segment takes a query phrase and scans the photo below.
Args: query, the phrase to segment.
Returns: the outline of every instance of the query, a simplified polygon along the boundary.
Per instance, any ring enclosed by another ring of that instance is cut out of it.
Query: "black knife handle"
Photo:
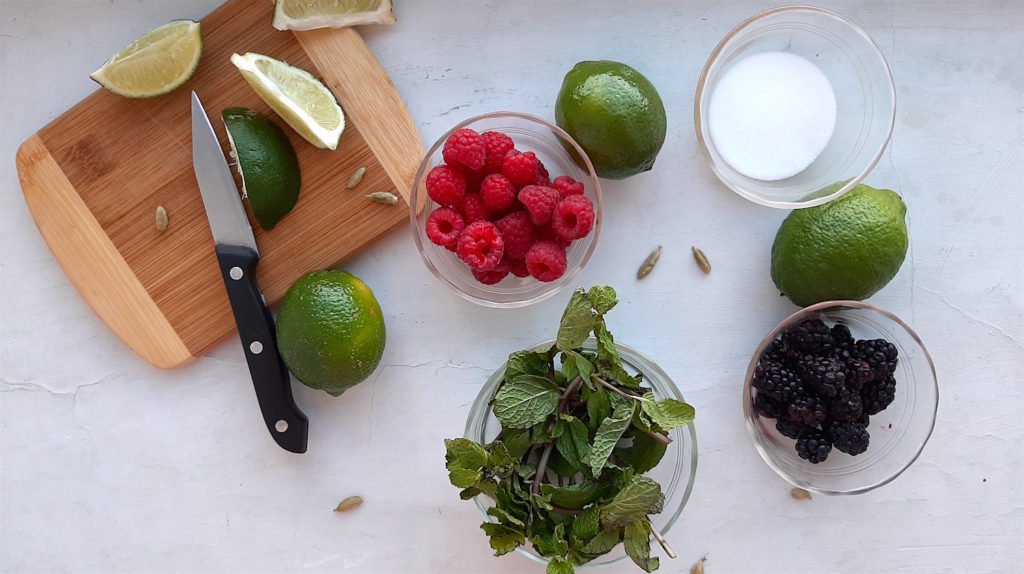
[[[256,267],[260,257],[255,250],[246,247],[217,244],[216,252],[229,299],[236,322],[260,408],[268,430],[279,445],[290,452],[303,453],[307,451],[308,420],[294,402],[288,371],[280,357],[277,346],[274,319],[256,282]]]

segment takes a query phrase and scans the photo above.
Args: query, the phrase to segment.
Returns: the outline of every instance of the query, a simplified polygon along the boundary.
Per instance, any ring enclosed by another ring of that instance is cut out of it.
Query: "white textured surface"
[[[768,276],[768,248],[784,213],[747,203],[716,182],[696,150],[691,117],[694,85],[707,53],[735,23],[770,4],[760,2],[640,3],[600,2],[404,1],[397,6],[398,25],[363,31],[373,51],[388,69],[428,144],[461,117],[508,108],[552,117],[554,97],[565,72],[579,59],[618,59],[637,67],[659,88],[669,114],[668,138],[653,172],[605,186],[606,222],[595,257],[579,281],[613,284],[623,302],[610,318],[615,335],[653,357],[674,377],[698,412],[700,456],[695,494],[669,539],[681,558],[663,562],[663,572],[682,572],[708,552],[707,572],[1019,572],[1024,556],[1024,166],[1024,7],[1018,2],[889,1],[826,2],[867,28],[889,59],[897,84],[899,111],[893,144],[867,183],[899,190],[908,204],[912,251],[897,278],[871,301],[894,310],[916,328],[935,356],[942,392],[936,431],[918,463],[894,483],[864,496],[793,501],[788,486],[763,464],[747,438],[739,403],[741,378],[759,337],[794,308],[775,291]],[[0,371],[0,570],[49,572],[183,571],[540,572],[520,555],[491,559],[474,505],[459,501],[443,470],[443,437],[457,435],[482,380],[510,351],[551,336],[564,296],[525,310],[505,311],[476,307],[452,295],[421,266],[406,229],[398,230],[345,266],[372,285],[386,313],[390,340],[378,375],[338,399],[297,387],[296,398],[311,420],[310,453],[291,456],[273,445],[262,427],[240,345],[232,340],[183,370],[155,371],[120,344],[68,284],[34,227],[17,184],[13,158],[19,142],[95,89],[87,74],[133,38],[171,18],[202,17],[217,1],[0,0]],[[633,280],[635,268],[657,242],[666,245],[660,265],[643,283]],[[715,269],[702,276],[688,253],[691,243],[704,248]],[[367,502],[346,516],[330,512],[339,500],[357,493]],[[632,572],[631,564],[605,572]]]

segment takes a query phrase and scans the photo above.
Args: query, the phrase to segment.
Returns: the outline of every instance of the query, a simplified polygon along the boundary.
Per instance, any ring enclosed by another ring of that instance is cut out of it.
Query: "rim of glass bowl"
[[[497,308],[521,308],[543,301],[562,291],[588,263],[594,252],[600,235],[603,217],[603,199],[600,181],[589,157],[572,136],[558,126],[536,115],[509,111],[496,111],[470,117],[458,123],[442,135],[426,153],[414,177],[409,204],[411,231],[422,260],[431,273],[464,299],[483,306]],[[574,269],[568,270],[564,276],[553,283],[551,288],[529,299],[504,302],[498,302],[475,296],[465,292],[438,270],[426,253],[424,244],[419,232],[418,215],[426,206],[428,199],[419,197],[420,184],[431,166],[430,160],[454,131],[482,120],[506,118],[511,117],[535,123],[547,129],[572,146],[572,150],[566,150],[573,159],[578,158],[593,184],[596,201],[594,206],[596,217],[589,244],[579,265]]]
[[[737,194],[757,204],[780,209],[795,209],[811,207],[824,204],[845,194],[863,181],[873,170],[879,162],[891,140],[895,124],[896,94],[891,68],[881,49],[869,34],[856,23],[836,12],[809,5],[794,4],[771,8],[760,12],[742,21],[728,32],[714,48],[707,60],[698,81],[694,103],[694,123],[698,144],[710,167],[720,181]],[[874,157],[860,174],[846,181],[844,185],[831,194],[805,201],[775,201],[766,199],[751,191],[734,183],[721,170],[713,158],[706,142],[710,138],[704,132],[701,126],[701,104],[706,95],[708,76],[712,67],[716,64],[727,44],[748,27],[767,17],[787,12],[811,12],[830,17],[842,22],[871,46],[885,69],[888,79],[888,85],[893,108],[886,136],[879,145]]]
[[[661,383],[661,390],[667,397],[684,400],[682,393],[676,384],[660,366],[648,357],[630,346],[616,341],[615,346],[624,362],[645,374],[645,381],[653,386],[652,379],[657,378]],[[472,440],[478,441],[484,438],[474,432],[474,421],[479,417],[489,417],[490,399],[507,366],[507,360],[489,376],[474,401],[465,427],[464,436]],[[688,438],[691,448],[691,454],[688,461],[690,468],[681,500],[661,532],[665,535],[678,520],[691,495],[695,480],[698,458],[698,452],[695,427],[691,422],[688,426],[675,429],[671,432],[679,431],[679,437]],[[524,546],[518,546],[516,551],[536,562],[546,564],[549,560],[536,554]],[[673,475],[677,479],[673,484],[683,479],[682,472],[687,461],[681,454],[677,459]],[[624,555],[606,562],[585,564],[576,568],[601,567],[620,562],[628,557]],[[480,501],[481,494],[472,499],[487,522],[492,520],[486,513],[487,505]],[[555,344],[555,338],[530,346],[528,350],[540,350],[549,348]],[[595,339],[591,337],[584,342],[584,348],[596,349]],[[655,377],[647,377],[649,371]],[[485,412],[479,413],[482,408]]]
[[[766,464],[785,480],[793,485],[818,494],[827,495],[852,495],[865,493],[890,483],[898,477],[918,459],[934,430],[937,414],[939,395],[938,383],[934,363],[922,340],[910,326],[893,313],[883,308],[862,301],[846,300],[834,300],[821,302],[807,307],[793,313],[777,324],[760,343],[748,366],[743,387],[743,411],[748,433],[757,451]],[[862,309],[880,314],[901,327],[913,340],[918,346],[927,362],[936,399],[934,407],[930,413],[930,423],[927,434],[910,459],[891,475],[881,480],[863,487],[847,490],[831,490],[800,483],[777,465],[758,439],[752,411],[751,382],[757,362],[770,343],[786,328],[807,317],[822,311],[844,307]]]

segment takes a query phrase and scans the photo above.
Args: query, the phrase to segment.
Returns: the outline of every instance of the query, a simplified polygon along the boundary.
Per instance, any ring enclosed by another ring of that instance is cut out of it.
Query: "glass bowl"
[[[891,71],[880,49],[862,28],[836,13],[810,6],[784,6],[763,11],[742,22],[727,34],[713,50],[698,81],[694,105],[694,121],[698,143],[716,176],[728,187],[741,196],[759,204],[776,208],[793,209],[823,204],[844,194],[863,180],[879,161],[890,139],[895,119],[895,92]],[[708,110],[711,96],[726,70],[744,57],[763,52],[786,52],[801,56],[815,64],[830,81],[836,98],[836,125],[830,140],[820,155],[803,172],[779,181],[766,181],[750,178],[730,166],[722,157],[709,133]]]
[[[583,149],[561,128],[536,116],[513,112],[493,112],[464,120],[440,137],[427,153],[415,176],[410,199],[410,217],[414,240],[425,264],[430,271],[463,298],[483,306],[512,308],[527,306],[549,298],[571,283],[593,254],[600,233],[603,216],[603,208],[600,184],[590,161]],[[593,229],[589,235],[572,243],[567,250],[567,270],[561,278],[551,282],[542,282],[532,277],[519,278],[510,274],[497,284],[485,285],[477,281],[468,267],[454,253],[429,241],[425,229],[427,217],[438,205],[429,198],[424,184],[431,167],[443,163],[442,148],[451,133],[460,128],[469,128],[478,132],[499,131],[511,137],[519,151],[533,151],[546,167],[552,179],[560,175],[567,175],[584,184],[585,195],[593,203],[596,217]]]
[[[696,435],[693,423],[687,426],[675,428],[668,432],[672,441],[659,464],[645,475],[659,482],[666,497],[663,512],[652,516],[652,525],[664,535],[669,531],[679,517],[689,498],[694,484],[697,462]],[[498,384],[504,376],[507,363],[501,366],[489,377],[472,405],[465,431],[465,437],[484,444],[491,442],[501,429],[501,425],[491,411],[490,400]],[[656,399],[671,398],[683,401],[683,397],[679,389],[664,371],[653,361],[629,346],[616,342],[615,346],[623,362],[624,368],[631,374],[641,373],[643,377],[643,386],[651,389]],[[612,564],[628,558],[620,543],[615,549],[599,558],[579,568]],[[544,564],[548,563],[548,559],[541,556],[528,544],[515,550],[535,561]],[[480,495],[473,499],[486,521],[495,521],[485,512],[492,504],[488,497]],[[554,339],[533,345],[532,350],[548,349],[556,343]],[[582,345],[585,350],[596,351],[596,341],[592,337]],[[652,550],[658,546],[652,542]]]
[[[759,345],[749,365],[743,390],[743,410],[755,447],[765,462],[783,478],[795,486],[824,495],[861,494],[891,482],[909,467],[920,455],[933,430],[938,406],[938,384],[932,359],[917,334],[905,323],[889,311],[858,301],[826,301],[806,308],[791,315],[774,328]],[[871,416],[869,422],[870,444],[864,453],[852,457],[833,448],[825,462],[813,464],[799,458],[795,451],[795,441],[780,434],[775,427],[775,420],[760,416],[753,406],[756,391],[751,383],[757,361],[770,343],[784,330],[802,321],[818,317],[830,326],[837,323],[847,325],[855,339],[885,338],[897,347],[899,357],[895,375],[896,385],[895,400],[883,411]]]

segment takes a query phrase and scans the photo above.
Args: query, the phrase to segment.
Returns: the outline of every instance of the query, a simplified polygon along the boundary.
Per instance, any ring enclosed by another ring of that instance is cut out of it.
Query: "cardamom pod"
[[[359,506],[363,503],[363,499],[358,496],[351,496],[346,498],[339,503],[334,510],[334,512],[344,512],[355,508]]]
[[[636,276],[638,280],[641,280],[647,276],[654,268],[660,258],[660,256],[662,249],[662,245],[658,245],[656,249],[654,249],[644,261],[638,270]]]
[[[801,488],[793,488],[791,491],[792,498],[799,500],[811,500],[812,496],[810,492]]]
[[[156,209],[156,214],[155,218],[156,222],[156,228],[158,231],[162,231],[166,230],[169,224],[169,220],[168,215],[166,209],[162,205],[158,205]]]
[[[361,182],[365,173],[366,169],[365,167],[358,167],[349,179],[346,186],[347,189],[352,189]]]
[[[702,271],[707,274],[711,272],[711,264],[702,250],[693,246],[691,247],[693,254],[694,258],[696,262]]]
[[[706,560],[707,560],[707,556],[705,554],[698,562],[694,564],[690,571],[690,574],[704,574],[705,571],[703,565]]]
[[[367,195],[368,198],[376,202],[381,203],[393,205],[398,203],[398,197],[390,192],[374,192]]]

